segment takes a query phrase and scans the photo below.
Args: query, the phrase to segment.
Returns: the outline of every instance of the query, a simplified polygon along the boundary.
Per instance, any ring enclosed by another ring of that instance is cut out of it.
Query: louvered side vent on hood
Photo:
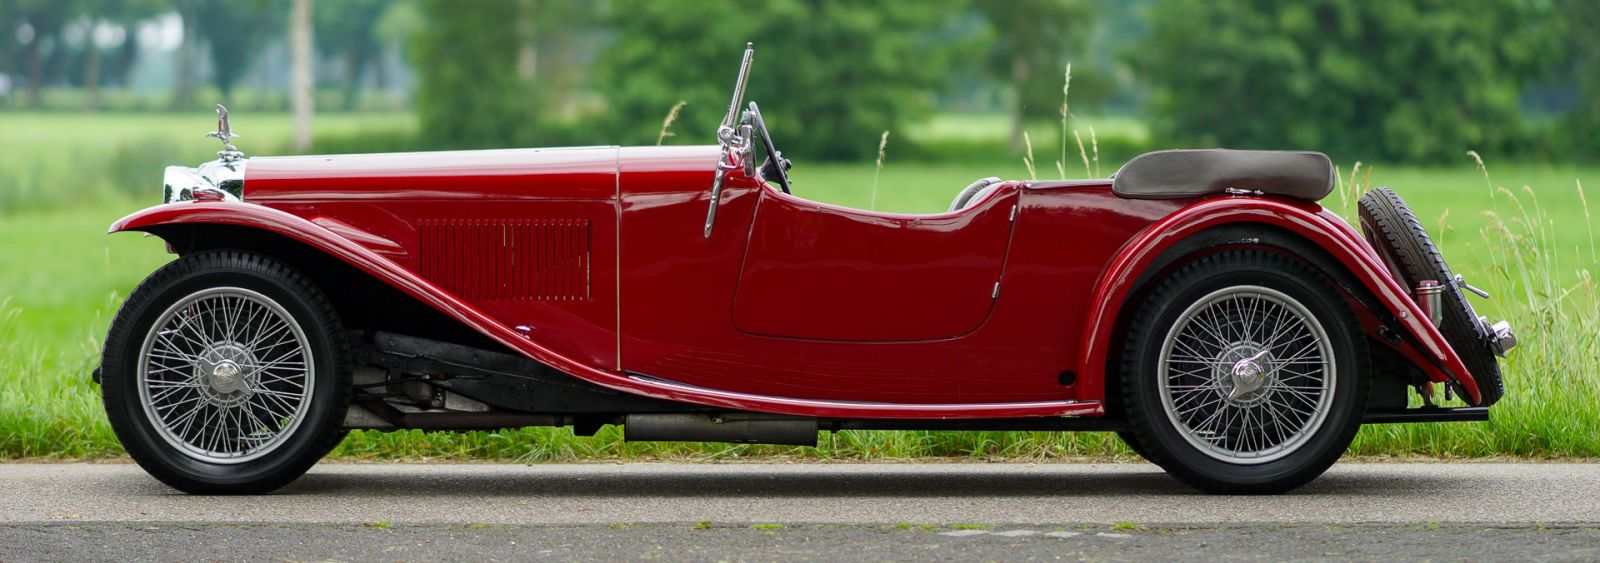
[[[532,220],[435,220],[422,222],[419,227],[421,274],[459,297],[471,300],[521,300],[564,301],[587,300],[591,298],[591,225],[587,219],[536,219]]]

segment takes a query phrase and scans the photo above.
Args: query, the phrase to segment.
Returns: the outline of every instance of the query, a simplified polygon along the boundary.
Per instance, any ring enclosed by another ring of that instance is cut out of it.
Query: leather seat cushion
[[[1193,197],[1223,192],[1229,188],[1257,191],[1312,201],[1320,200],[1331,192],[1335,184],[1333,164],[1326,155],[1318,152],[1211,149],[1192,149],[1148,152],[1129,161],[1114,175],[1112,189],[1118,196],[1140,199],[1169,199]]]

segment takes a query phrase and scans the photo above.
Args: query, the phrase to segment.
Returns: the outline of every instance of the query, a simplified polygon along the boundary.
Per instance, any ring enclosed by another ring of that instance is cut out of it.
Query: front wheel
[[[1138,308],[1127,332],[1121,380],[1129,430],[1144,456],[1188,484],[1213,493],[1273,493],[1291,490],[1319,476],[1345,451],[1359,428],[1366,404],[1365,338],[1341,295],[1314,270],[1289,257],[1261,251],[1229,251],[1195,260],[1161,282]]]
[[[322,292],[295,270],[269,257],[244,252],[212,251],[185,256],[159,269],[134,290],[117,315],[108,334],[102,362],[102,393],[110,424],[129,455],[150,474],[173,488],[192,493],[219,494],[266,493],[299,477],[339,442],[350,391],[347,352],[340,320]]]

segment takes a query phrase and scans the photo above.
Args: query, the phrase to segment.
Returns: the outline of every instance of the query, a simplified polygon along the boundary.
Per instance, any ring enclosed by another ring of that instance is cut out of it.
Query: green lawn
[[[207,115],[0,115],[0,205],[8,188],[32,181],[62,196],[0,209],[0,458],[107,456],[120,452],[104,421],[96,388],[86,380],[117,302],[139,279],[169,258],[159,241],[134,234],[106,235],[104,227],[121,215],[157,201],[160,169],[152,164],[135,188],[92,187],[79,192],[71,182],[106,183],[72,174],[119,151],[161,138],[180,150],[170,163],[195,164],[212,156],[213,143],[198,136],[214,124]],[[1528,166],[1489,162],[1490,183],[1465,156],[1461,165],[1444,168],[1364,167],[1356,177],[1396,188],[1430,225],[1456,269],[1496,295],[1482,309],[1514,320],[1523,344],[1507,364],[1510,392],[1489,423],[1369,427],[1352,451],[1368,455],[1567,456],[1600,457],[1600,345],[1594,326],[1600,321],[1592,275],[1597,271],[1590,213],[1575,185],[1581,179],[1600,186],[1600,168]],[[759,455],[786,455],[830,459],[968,455],[1039,459],[1076,455],[1126,454],[1108,434],[952,433],[847,433],[826,438],[822,448],[623,443],[614,428],[594,438],[575,438],[565,429],[531,429],[512,432],[464,434],[356,433],[339,453],[367,457],[517,458],[531,460],[667,456],[726,458]],[[909,212],[942,211],[958,188],[982,176],[1027,177],[1021,159],[984,164],[934,164],[898,161],[893,146],[877,186],[878,209]],[[847,206],[866,207],[873,198],[874,164],[800,164],[794,170],[796,194]],[[269,147],[280,152],[288,132],[282,115],[235,121],[242,148]],[[319,128],[395,127],[400,115],[319,117]],[[1325,204],[1348,212],[1354,202],[1335,194]]]

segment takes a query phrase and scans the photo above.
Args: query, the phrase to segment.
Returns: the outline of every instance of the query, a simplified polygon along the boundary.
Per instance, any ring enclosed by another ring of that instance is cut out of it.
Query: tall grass
[[[676,134],[670,131],[670,127],[677,119],[681,110],[688,102],[680,100],[672,106],[663,121],[656,144],[658,146],[662,145],[666,138],[676,136]]]
[[[1055,164],[1062,180],[1067,179],[1066,164],[1068,149],[1067,138],[1068,124],[1074,117],[1070,110],[1071,62],[1065,65],[1062,93],[1063,92],[1062,104],[1059,111],[1061,132],[1060,138],[1061,150],[1061,157]],[[1074,127],[1071,131],[1083,164],[1085,177],[1090,178],[1099,177],[1098,165],[1099,161],[1099,151],[1098,142],[1092,124],[1089,128],[1094,157],[1092,167],[1089,149],[1085,148],[1082,136],[1079,130]],[[1032,153],[1030,144],[1027,158],[1031,172]],[[1024,139],[1028,138],[1025,132]]]
[[[107,424],[96,387],[85,377],[61,377],[48,374],[67,372],[83,375],[88,373],[91,358],[96,356],[100,347],[97,339],[85,336],[71,348],[62,350],[25,346],[18,337],[20,309],[10,306],[10,298],[0,301],[0,374],[28,374],[32,377],[0,377],[0,458],[90,458],[121,454],[121,450]]]
[[[879,187],[879,183],[884,166],[884,162],[886,157],[886,147],[890,132],[884,129],[881,136],[876,159],[872,187],[868,210],[877,210],[877,200]]]
[[[1541,206],[1534,189],[1525,185],[1516,191],[1495,184],[1481,157],[1471,154],[1493,199],[1493,205],[1482,213],[1488,220],[1479,233],[1489,268],[1465,273],[1471,283],[1489,291],[1502,306],[1501,313],[1511,320],[1520,344],[1501,363],[1507,395],[1492,410],[1489,422],[1373,426],[1364,429],[1351,449],[1355,454],[1377,455],[1410,454],[1440,456],[1600,457],[1600,331],[1600,303],[1593,278],[1596,242],[1589,228],[1587,261],[1579,248],[1565,249],[1556,243],[1558,224]],[[1352,189],[1356,197],[1370,186],[1370,167],[1366,180],[1356,185],[1352,171]],[[1579,183],[1578,197],[1585,220],[1590,214]]]

